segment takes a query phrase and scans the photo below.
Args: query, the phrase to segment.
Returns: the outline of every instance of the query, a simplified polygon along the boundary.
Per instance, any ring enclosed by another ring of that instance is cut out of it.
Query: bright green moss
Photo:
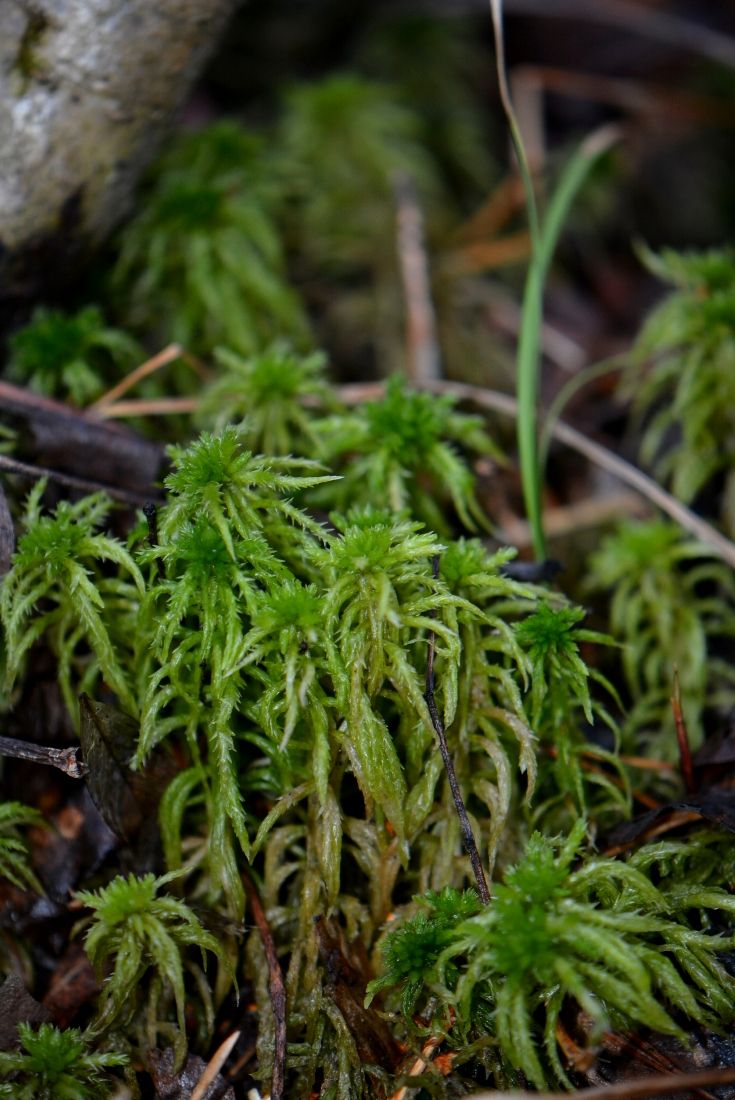
[[[537,833],[529,839],[524,856],[506,875],[487,906],[473,908],[461,895],[445,894],[440,910],[430,895],[426,900],[433,910],[388,933],[383,953],[385,974],[371,985],[371,992],[394,984],[402,993],[402,1010],[409,1016],[430,995],[448,998],[457,1007],[459,1032],[464,1042],[482,1033],[489,1019],[509,1071],[518,1070],[539,1089],[544,1088],[552,1077],[569,1086],[557,1046],[556,1027],[565,998],[573,999],[592,1019],[596,1033],[610,1026],[644,1025],[682,1038],[684,1034],[673,1011],[710,1026],[717,1016],[721,1023],[732,1018],[734,981],[716,959],[729,945],[730,939],[693,930],[688,923],[691,912],[733,908],[726,891],[680,891],[668,882],[656,887],[641,869],[641,856],[626,864],[590,855],[582,859],[585,822],[579,821],[567,839],[554,841]],[[495,1010],[491,1017],[485,1008],[488,999]]]
[[[0,1095],[11,1100],[106,1100],[113,1092],[114,1080],[107,1071],[112,1068],[126,1065],[129,1059],[123,1054],[91,1051],[92,1038],[76,1028],[61,1031],[52,1025],[43,1023],[36,1032],[27,1024],[21,1023],[18,1028],[21,1044],[21,1052],[0,1052],[0,1073],[4,1078],[13,1077],[12,1084],[0,1084]]]
[[[27,384],[38,392],[82,405],[89,403],[101,394],[103,390],[132,369],[144,358],[141,348],[128,334],[106,325],[100,310],[90,305],[74,314],[42,307],[35,310],[31,322],[11,337],[8,372],[11,379]]]
[[[223,947],[213,935],[205,929],[189,907],[183,901],[160,892],[167,879],[149,875],[118,877],[97,892],[79,891],[77,897],[84,905],[93,910],[93,920],[85,939],[85,950],[99,973],[109,959],[112,964],[112,972],[103,987],[95,1030],[104,1030],[116,1022],[129,1020],[138,1006],[141,989],[150,971],[172,993],[181,1038],[185,1035],[185,992],[183,952],[192,947],[199,949],[203,960],[205,952],[212,952],[225,966],[229,966]]]
[[[693,748],[700,745],[703,738],[703,708],[709,703],[725,707],[731,703],[735,681],[731,667],[713,654],[716,638],[730,636],[735,628],[735,621],[729,601],[735,593],[732,574],[725,565],[713,558],[704,545],[689,537],[669,521],[658,519],[641,522],[622,522],[590,557],[588,587],[612,590],[609,615],[611,630],[624,645],[622,651],[623,671],[634,705],[628,716],[627,735],[630,740],[643,736],[655,752],[673,760],[676,752],[673,716],[670,704],[674,674],[677,669],[681,690],[683,711]]]
[[[340,470],[344,467],[344,477],[331,491],[330,498],[340,507],[352,507],[365,503],[383,502],[398,514],[408,510],[438,531],[444,532],[446,524],[437,506],[437,499],[450,501],[465,528],[487,527],[487,519],[475,496],[473,475],[458,448],[497,457],[499,452],[483,428],[481,419],[456,412],[452,398],[440,398],[410,390],[399,375],[389,380],[384,397],[348,414],[335,415],[318,422],[322,441],[321,454],[325,462]]]

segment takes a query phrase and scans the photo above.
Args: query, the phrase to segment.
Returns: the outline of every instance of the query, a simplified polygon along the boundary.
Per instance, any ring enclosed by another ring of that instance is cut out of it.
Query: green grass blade
[[[531,529],[534,552],[539,560],[546,556],[541,504],[542,470],[539,460],[537,413],[540,366],[540,337],[543,318],[543,292],[550,262],[572,203],[593,165],[618,136],[613,127],[606,127],[587,138],[567,163],[552,196],[530,264],[523,298],[521,328],[517,358],[517,389],[519,408],[517,432],[524,502]]]

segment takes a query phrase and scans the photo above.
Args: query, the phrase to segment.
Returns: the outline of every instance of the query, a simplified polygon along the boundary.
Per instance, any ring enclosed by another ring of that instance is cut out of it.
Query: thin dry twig
[[[620,754],[618,758],[620,762],[637,769],[673,773],[675,769],[673,765],[665,761],[651,758],[632,755]]]
[[[422,1049],[421,1054],[414,1062],[408,1072],[408,1076],[417,1076],[423,1073],[429,1064],[431,1057],[443,1040],[439,1037],[433,1036],[427,1041]],[[398,1088],[391,1097],[390,1100],[405,1100],[410,1086],[404,1085]]]
[[[449,253],[442,267],[443,274],[455,277],[485,272],[528,260],[530,252],[530,237],[527,231],[519,231],[496,239],[475,241],[465,244]]]
[[[129,390],[139,381],[179,358],[183,356],[184,352],[180,345],[174,343],[169,345],[130,372],[114,386],[89,406],[89,410],[97,412],[99,408],[110,404]]]
[[[639,495],[627,490],[620,490],[613,493],[586,497],[570,504],[547,509],[544,516],[546,535],[550,539],[578,533],[584,529],[598,528],[612,519],[625,515],[629,517],[645,515],[648,509]],[[505,538],[518,548],[531,545],[531,532],[528,522],[514,515],[510,517],[499,517],[501,528],[500,537]]]
[[[133,493],[147,493],[150,485],[159,476],[165,457],[164,446],[149,439],[144,439],[120,425],[107,423],[86,412],[0,380],[0,405],[3,414],[21,418],[28,426],[32,451],[53,474],[55,480],[60,480],[60,470],[66,478],[77,477],[79,481],[71,486],[89,491],[88,472],[93,469],[97,484],[93,488],[117,486]],[[15,467],[16,472],[30,472],[38,477],[38,467],[25,467],[21,464]],[[10,468],[7,455],[4,468]]]
[[[638,491],[653,504],[706,545],[718,556],[735,569],[735,544],[719,532],[716,528],[672,496],[650,477],[633,465],[600,444],[588,439],[575,429],[563,422],[558,422],[553,429],[553,436]]]
[[[631,1081],[621,1081],[610,1085],[598,1086],[578,1090],[574,1095],[579,1100],[644,1100],[669,1093],[681,1093],[702,1087],[722,1085],[735,1081],[735,1067],[709,1069],[691,1073],[673,1073],[647,1077]],[[568,1100],[569,1092],[527,1092],[519,1091],[488,1091],[467,1096],[463,1100]]]
[[[641,834],[630,840],[617,844],[609,846],[600,852],[600,856],[615,858],[624,852],[629,851],[644,842],[650,842],[658,836],[664,835],[689,824],[702,821],[702,814],[695,811],[680,810],[669,813],[663,820],[659,820],[656,824],[647,829]]]
[[[201,402],[198,398],[182,397],[164,397],[148,399],[144,398],[121,401],[94,407],[94,415],[102,419],[120,419],[150,415],[186,414],[196,412]]]
[[[216,1078],[239,1038],[241,1033],[238,1029],[225,1039],[212,1056],[197,1084],[191,1094],[190,1100],[202,1100],[207,1090]]]
[[[275,1026],[274,1056],[270,1095],[270,1100],[284,1100],[286,1059],[286,991],[283,975],[266,915],[253,882],[247,871],[243,868],[241,872],[246,888],[253,916],[260,935],[267,961],[269,976],[269,988]]]
[[[735,544],[705,520],[693,512],[635,466],[600,444],[586,438],[583,434],[562,421],[557,421],[552,430],[552,436],[633,488],[702,542],[731,567],[735,569]],[[515,418],[518,412],[517,400],[509,395],[467,383],[439,381],[426,386],[433,392],[450,395],[485,409]],[[339,387],[340,397],[347,403],[358,403],[365,400],[374,400],[382,395],[384,388],[383,383],[363,383]]]
[[[425,700],[437,738],[463,835],[465,845],[477,884],[479,896],[484,905],[490,902],[490,894],[480,856],[456,775],[452,758],[448,746],[443,722],[435,701],[435,678],[434,665],[436,637],[433,631],[429,634],[426,679]],[[434,576],[438,577],[439,559],[437,555],[432,562]],[[430,616],[435,617],[435,611],[431,610]]]
[[[396,243],[404,293],[406,313],[407,373],[413,382],[418,385],[441,378],[440,356],[436,332],[435,314],[432,301],[429,268],[424,236],[424,221],[415,184],[411,176],[406,173],[398,173],[393,181],[396,206]]]
[[[254,1058],[257,1053],[257,1044],[254,1042],[249,1044],[246,1048],[233,1064],[228,1068],[227,1075],[230,1080],[234,1081],[242,1071],[247,1064]]]
[[[175,343],[166,345],[164,349],[147,359],[128,374],[115,385],[88,407],[87,412],[99,412],[113,404],[138,382],[171,363],[175,363],[179,359],[186,363],[203,382],[208,382],[211,376],[205,365],[198,360],[196,356],[187,351],[180,344]]]
[[[552,436],[632,488],[706,545],[716,555],[735,569],[735,545],[713,526],[675,498],[636,466],[617,455],[608,448],[590,439],[563,421],[556,421],[551,430]],[[517,399],[498,391],[466,383],[439,380],[425,383],[425,388],[439,394],[447,394],[502,415],[515,418],[518,412]],[[197,398],[164,398],[159,400],[119,402],[97,413],[106,417],[121,417],[197,411],[199,403]],[[344,385],[338,388],[339,396],[349,405],[380,398],[384,391],[384,383],[370,382]],[[87,490],[103,488],[110,494],[135,503],[144,503],[144,499],[125,492],[75,479],[68,479],[67,483]],[[18,464],[21,468],[18,472],[33,472],[35,476],[51,476],[62,482],[66,475]],[[0,456],[0,466],[14,461]]]
[[[491,192],[476,211],[455,231],[454,239],[457,244],[470,243],[479,239],[494,236],[508,224],[512,217],[523,209],[524,202],[523,187],[516,174],[512,173],[504,178]]]
[[[546,319],[542,321],[540,336],[543,356],[566,373],[575,376],[583,369],[587,361],[586,352],[579,342]],[[487,318],[490,325],[502,335],[510,336],[513,341],[518,341],[521,328],[521,311],[520,306],[510,293],[495,286],[486,290],[487,306]]]
[[[594,1067],[596,1060],[596,1053],[594,1049],[580,1046],[565,1028],[561,1020],[557,1020],[555,1032],[556,1039],[568,1066],[581,1074],[588,1075]]]
[[[0,756],[4,756],[27,760],[36,763],[56,767],[72,778],[77,779],[83,778],[87,771],[87,765],[77,756],[80,750],[78,746],[61,749],[37,745],[17,739],[0,736]]]

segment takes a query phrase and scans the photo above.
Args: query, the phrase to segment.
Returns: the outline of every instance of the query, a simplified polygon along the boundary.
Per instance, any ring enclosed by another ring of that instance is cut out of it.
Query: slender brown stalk
[[[183,351],[179,345],[174,343],[169,345],[137,367],[91,404],[88,409],[96,412],[100,407],[108,405],[114,402],[131,388],[139,381],[172,362],[182,357]]]
[[[286,1059],[286,991],[283,975],[266,915],[254,884],[246,870],[242,869],[241,873],[245,884],[253,916],[260,935],[267,961],[269,976],[269,987],[275,1026],[274,1057],[270,1096],[270,1100],[284,1100]]]
[[[179,345],[174,343],[167,346],[161,351],[141,364],[95,401],[87,410],[101,416],[107,417],[121,414],[113,412],[120,406],[138,403],[134,401],[125,403],[118,400],[144,378],[173,362],[180,360],[186,363],[198,376],[204,382],[211,376],[202,363]],[[139,404],[146,404],[143,398]]]
[[[477,845],[462,796],[452,758],[448,747],[444,725],[435,700],[435,675],[434,666],[436,639],[434,631],[429,634],[426,679],[425,700],[437,738],[463,835],[465,846],[468,853],[482,903],[489,904],[490,894]],[[438,577],[439,561],[438,555],[432,561],[434,576]],[[435,611],[431,611],[431,616],[435,618]]]
[[[423,1045],[420,1056],[414,1062],[408,1072],[408,1077],[417,1076],[423,1073],[430,1063],[432,1057],[437,1048],[442,1044],[443,1037],[437,1036],[433,1036]],[[391,1096],[390,1100],[406,1100],[410,1086],[402,1085]]]
[[[17,739],[0,736],[0,756],[7,756],[57,768],[72,778],[78,779],[83,778],[87,771],[87,765],[78,757],[79,747],[71,747],[64,749],[40,746]]]
[[[234,1032],[223,1041],[210,1060],[190,1096],[190,1100],[203,1100],[207,1091],[216,1078],[239,1038],[241,1034],[239,1030]]]
[[[692,1073],[671,1073],[658,1076],[649,1076],[632,1081],[626,1080],[603,1086],[596,1086],[579,1090],[574,1093],[576,1100],[647,1100],[654,1097],[691,1091],[701,1087],[724,1085],[735,1081],[735,1067],[713,1068]],[[463,1100],[569,1100],[569,1092],[526,1092],[520,1091],[488,1091],[467,1096]]]
[[[197,411],[200,405],[200,399],[196,397],[164,397],[160,398],[146,398],[122,400],[94,407],[94,412],[97,417],[106,420],[117,418],[122,419],[132,417],[178,414],[189,414]]]

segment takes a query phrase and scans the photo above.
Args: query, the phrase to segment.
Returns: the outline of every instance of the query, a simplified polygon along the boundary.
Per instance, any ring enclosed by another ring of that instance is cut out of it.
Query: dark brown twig
[[[112,404],[139,381],[170,363],[182,358],[184,353],[180,345],[174,343],[169,345],[137,367],[101,396],[89,407],[90,411],[97,412],[101,409]]]
[[[0,470],[36,479],[47,478],[69,488],[88,493],[102,491],[112,498],[134,506],[143,506],[150,497],[136,492],[81,478],[55,470],[22,462],[5,455],[0,455]]]
[[[434,664],[436,641],[435,631],[429,634],[426,680],[425,700],[438,741],[444,765],[460,823],[466,848],[477,884],[479,895],[484,905],[490,902],[490,894],[477,846],[455,772],[454,765],[448,746],[443,722],[435,701],[435,679]],[[438,577],[439,559],[436,555],[432,560],[434,578]],[[435,612],[431,612],[431,616],[435,618]]]
[[[680,769],[687,793],[692,793],[696,791],[696,784],[692,756],[687,729],[681,705],[681,693],[678,668],[674,667],[672,696],[670,700],[674,717],[680,760]]]
[[[87,772],[87,765],[78,757],[79,747],[73,747],[62,749],[40,746],[14,738],[0,737],[0,755],[21,759],[58,768],[74,779],[82,779]]]
[[[735,1067],[713,1068],[692,1073],[673,1073],[656,1076],[649,1076],[636,1080],[626,1080],[603,1086],[596,1086],[579,1090],[573,1095],[580,1100],[641,1100],[672,1093],[690,1092],[701,1087],[724,1085],[735,1081]],[[530,1100],[568,1100],[569,1093],[512,1091],[490,1091],[474,1094],[464,1100]]]
[[[143,506],[143,511],[146,521],[148,529],[148,533],[147,540],[150,546],[155,548],[158,544],[158,518],[157,507],[154,501],[148,500]]]
[[[285,1093],[286,1043],[286,991],[283,975],[266,915],[253,881],[246,870],[242,869],[241,873],[245,884],[253,916],[260,935],[267,961],[269,976],[269,988],[275,1025],[274,1053],[270,1100],[283,1100]]]
[[[28,429],[28,445],[31,449],[31,455],[26,456],[28,461],[37,461],[55,472],[63,471],[66,476],[87,479],[91,469],[98,484],[117,486],[134,493],[149,494],[149,487],[157,478],[165,461],[163,445],[141,437],[119,425],[104,421],[88,413],[0,380],[0,405],[2,413],[22,420]]]

